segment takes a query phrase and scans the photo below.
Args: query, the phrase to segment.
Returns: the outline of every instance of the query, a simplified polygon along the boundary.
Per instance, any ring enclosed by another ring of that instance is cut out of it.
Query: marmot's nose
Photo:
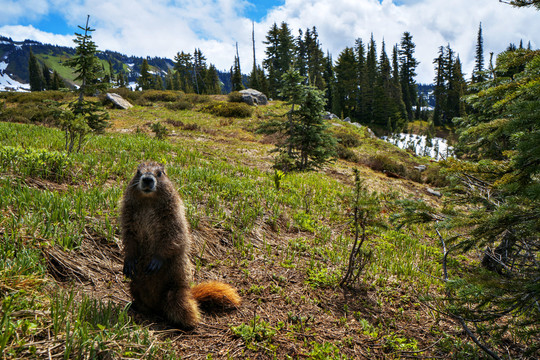
[[[151,175],[143,175],[141,178],[142,188],[145,189],[153,189],[155,186],[155,178]]]

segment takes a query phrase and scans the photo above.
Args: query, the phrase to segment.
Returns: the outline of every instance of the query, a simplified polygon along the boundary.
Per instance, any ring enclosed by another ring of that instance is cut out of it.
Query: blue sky
[[[372,33],[379,47],[384,38],[387,51],[394,44],[399,42],[404,31],[410,32],[416,45],[415,57],[420,61],[417,82],[431,82],[434,76],[432,60],[437,56],[438,47],[449,44],[462,60],[464,72],[469,75],[473,67],[478,24],[482,22],[486,60],[491,52],[498,53],[504,50],[510,42],[517,43],[522,40],[536,48],[540,48],[540,12],[533,9],[515,9],[496,0],[285,0],[278,1],[234,0],[116,0],[112,1],[84,0],[0,0],[0,34],[18,40],[30,39],[60,45],[73,46],[74,33],[86,20],[86,14],[90,15],[90,26],[96,29],[92,36],[100,50],[114,50],[128,55],[172,57],[179,51],[191,52],[199,47],[208,60],[222,70],[229,69],[234,62],[235,44],[238,43],[243,73],[248,73],[252,66],[251,28],[254,21],[258,63],[264,58],[264,38],[273,23],[287,22],[295,37],[300,29],[317,27],[320,42],[324,52],[329,51],[335,60],[346,46],[353,46],[357,37],[368,41]]]

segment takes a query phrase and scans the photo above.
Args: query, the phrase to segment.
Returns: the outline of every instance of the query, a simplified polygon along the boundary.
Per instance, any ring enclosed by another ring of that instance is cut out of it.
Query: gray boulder
[[[129,109],[129,108],[133,107],[133,105],[119,95],[115,93],[107,93],[106,98],[113,103],[113,105],[121,109]]]
[[[323,118],[326,120],[340,119],[336,116],[336,115],[330,112],[326,112]]]
[[[268,104],[268,100],[266,96],[261,92],[257,90],[249,88],[250,89],[241,90],[240,92],[242,95],[242,101],[250,105],[255,106],[262,105],[266,105]]]

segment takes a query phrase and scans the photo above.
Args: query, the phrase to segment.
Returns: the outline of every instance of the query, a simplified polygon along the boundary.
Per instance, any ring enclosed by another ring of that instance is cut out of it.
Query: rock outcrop
[[[113,103],[113,105],[121,109],[129,109],[129,108],[133,107],[133,105],[119,95],[115,93],[107,93],[106,98]]]
[[[250,89],[241,90],[240,92],[242,95],[242,101],[250,105],[255,106],[262,105],[266,105],[268,104],[268,100],[266,96],[261,92],[257,90],[249,88]]]

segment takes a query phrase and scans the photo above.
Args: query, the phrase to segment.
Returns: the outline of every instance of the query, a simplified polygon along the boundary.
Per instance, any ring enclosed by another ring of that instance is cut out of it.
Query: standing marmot
[[[193,327],[201,320],[197,302],[207,302],[218,305],[233,307],[240,305],[241,300],[235,289],[226,284],[218,282],[203,283],[192,288],[190,284],[191,272],[191,264],[189,254],[192,241],[189,226],[186,220],[183,203],[170,180],[165,174],[163,165],[153,162],[139,164],[136,173],[125,191],[121,206],[121,218],[122,238],[125,252],[123,272],[131,281],[130,290],[137,308],[147,312],[152,311],[164,315],[172,323],[186,327]]]

